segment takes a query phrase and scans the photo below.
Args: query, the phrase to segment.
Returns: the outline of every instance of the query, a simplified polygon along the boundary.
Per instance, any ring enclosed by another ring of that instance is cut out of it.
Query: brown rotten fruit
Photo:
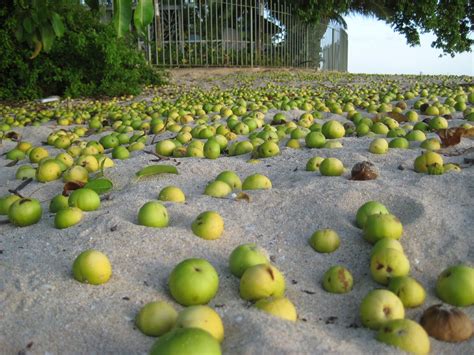
[[[420,323],[430,336],[442,341],[453,342],[460,342],[469,339],[473,333],[473,325],[467,314],[456,308],[447,308],[440,304],[437,304],[426,309],[421,318]]]

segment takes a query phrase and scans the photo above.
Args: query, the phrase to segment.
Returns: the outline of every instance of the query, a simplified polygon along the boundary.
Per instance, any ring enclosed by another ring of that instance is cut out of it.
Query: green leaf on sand
[[[83,187],[91,189],[98,193],[98,194],[102,194],[108,192],[113,187],[113,183],[109,180],[105,178],[97,178],[99,179],[91,180]]]
[[[152,165],[144,168],[137,172],[136,175],[138,178],[143,177],[166,173],[174,174],[178,174],[178,171],[176,167],[171,165]]]

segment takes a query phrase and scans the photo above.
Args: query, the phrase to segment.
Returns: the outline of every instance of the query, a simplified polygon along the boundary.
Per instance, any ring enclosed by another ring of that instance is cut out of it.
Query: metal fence
[[[327,70],[347,71],[348,40],[346,31],[336,24],[305,24],[294,15],[291,6],[291,1],[277,0],[155,0],[155,15],[153,23],[149,28],[148,39],[138,44],[146,51],[148,60],[160,66],[171,67],[204,66],[260,66],[317,68]]]

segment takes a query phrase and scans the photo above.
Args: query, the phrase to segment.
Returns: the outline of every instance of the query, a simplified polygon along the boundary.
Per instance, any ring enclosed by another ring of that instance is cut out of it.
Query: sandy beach
[[[412,162],[420,153],[419,143],[413,143],[409,149],[391,149],[384,155],[370,154],[368,147],[373,137],[347,137],[340,139],[343,149],[307,149],[302,139],[302,149],[285,148],[286,138],[280,143],[281,155],[249,164],[250,154],[215,159],[179,158],[161,162],[178,166],[179,175],[163,174],[136,180],[135,173],[157,157],[140,151],[133,152],[128,160],[114,160],[115,166],[104,173],[115,185],[102,199],[100,210],[87,213],[78,225],[62,230],[53,228],[54,215],[48,212],[49,200],[61,191],[64,183],[60,180],[44,184],[34,181],[20,192],[42,201],[43,217],[37,224],[22,228],[5,223],[0,226],[0,354],[146,354],[156,339],[142,334],[134,325],[134,317],[145,303],[163,299],[179,310],[183,308],[172,299],[166,281],[174,266],[186,258],[206,258],[218,271],[220,282],[218,293],[209,305],[221,315],[226,330],[222,348],[224,354],[392,354],[400,351],[375,340],[375,332],[362,326],[359,316],[359,304],[369,290],[381,288],[370,276],[369,259],[371,247],[355,224],[355,214],[361,205],[370,200],[380,201],[403,222],[404,234],[400,241],[411,264],[411,275],[423,285],[427,293],[426,302],[420,307],[406,310],[406,318],[418,321],[424,309],[441,302],[435,295],[436,278],[446,267],[461,263],[474,264],[474,166],[464,163],[466,158],[474,159],[474,140],[465,137],[458,146],[443,149],[445,162],[461,163],[461,173],[450,172],[439,176],[415,173]],[[256,309],[239,297],[239,280],[230,273],[228,266],[229,255],[237,245],[253,241],[267,251],[276,267],[286,276],[286,295],[298,309],[298,321],[294,323],[278,319]],[[224,170],[233,170],[243,179],[254,172],[269,176],[274,186],[271,190],[247,192],[251,201],[203,196],[204,187]],[[108,255],[114,272],[108,284],[97,286],[78,283],[71,275],[71,265],[79,253],[91,247]],[[186,204],[164,203],[170,215],[170,226],[161,230],[137,225],[137,211],[145,202],[155,199],[162,188],[169,185],[179,186],[186,194]],[[212,242],[194,236],[190,227],[197,214],[208,210],[218,211],[224,219],[226,229],[221,239]],[[321,278],[329,267],[337,264],[347,266],[354,278],[353,291],[342,295],[330,294],[321,287]],[[332,254],[319,254],[309,246],[308,239],[314,231],[324,228],[333,228],[341,237],[341,247]],[[347,169],[342,177],[324,177],[318,172],[305,171],[306,161],[314,156],[339,158]],[[432,354],[469,354],[474,352],[474,338],[457,344],[443,342],[430,338]],[[369,181],[349,181],[352,165],[365,160],[373,162],[381,173],[378,179]],[[26,140],[38,145],[57,127],[53,121],[38,127],[15,129]],[[14,178],[18,166],[6,167],[7,161],[3,157],[0,161],[0,197],[22,182]],[[332,119],[347,123],[346,114],[323,113],[324,121]],[[285,112],[289,120],[299,118],[305,111],[295,109]],[[448,123],[454,127],[465,122],[457,111]],[[0,154],[15,148],[16,142],[4,141],[0,148]],[[474,306],[462,308],[474,320]],[[278,110],[272,109],[265,116],[268,122]],[[61,151],[47,146],[52,157]],[[169,132],[159,136],[159,140],[175,136]],[[155,150],[149,137],[146,150]],[[448,156],[455,151],[467,150],[465,154]],[[98,139],[103,134],[87,136],[87,140]],[[227,87],[232,88],[232,79],[225,79]],[[355,81],[348,76],[343,82]],[[194,79],[193,85],[199,85],[199,79]]]

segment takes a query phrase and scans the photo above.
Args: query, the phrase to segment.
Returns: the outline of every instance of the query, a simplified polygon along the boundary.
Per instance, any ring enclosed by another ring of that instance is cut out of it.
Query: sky
[[[420,35],[421,45],[412,48],[408,45],[404,36],[393,31],[391,27],[384,22],[372,18],[359,15],[352,15],[345,18],[348,25],[349,46],[348,67],[349,72],[356,73],[410,74],[433,74],[474,75],[474,52],[459,54],[453,58],[449,56],[439,57],[442,51],[430,47],[435,36],[431,34],[424,34]]]

